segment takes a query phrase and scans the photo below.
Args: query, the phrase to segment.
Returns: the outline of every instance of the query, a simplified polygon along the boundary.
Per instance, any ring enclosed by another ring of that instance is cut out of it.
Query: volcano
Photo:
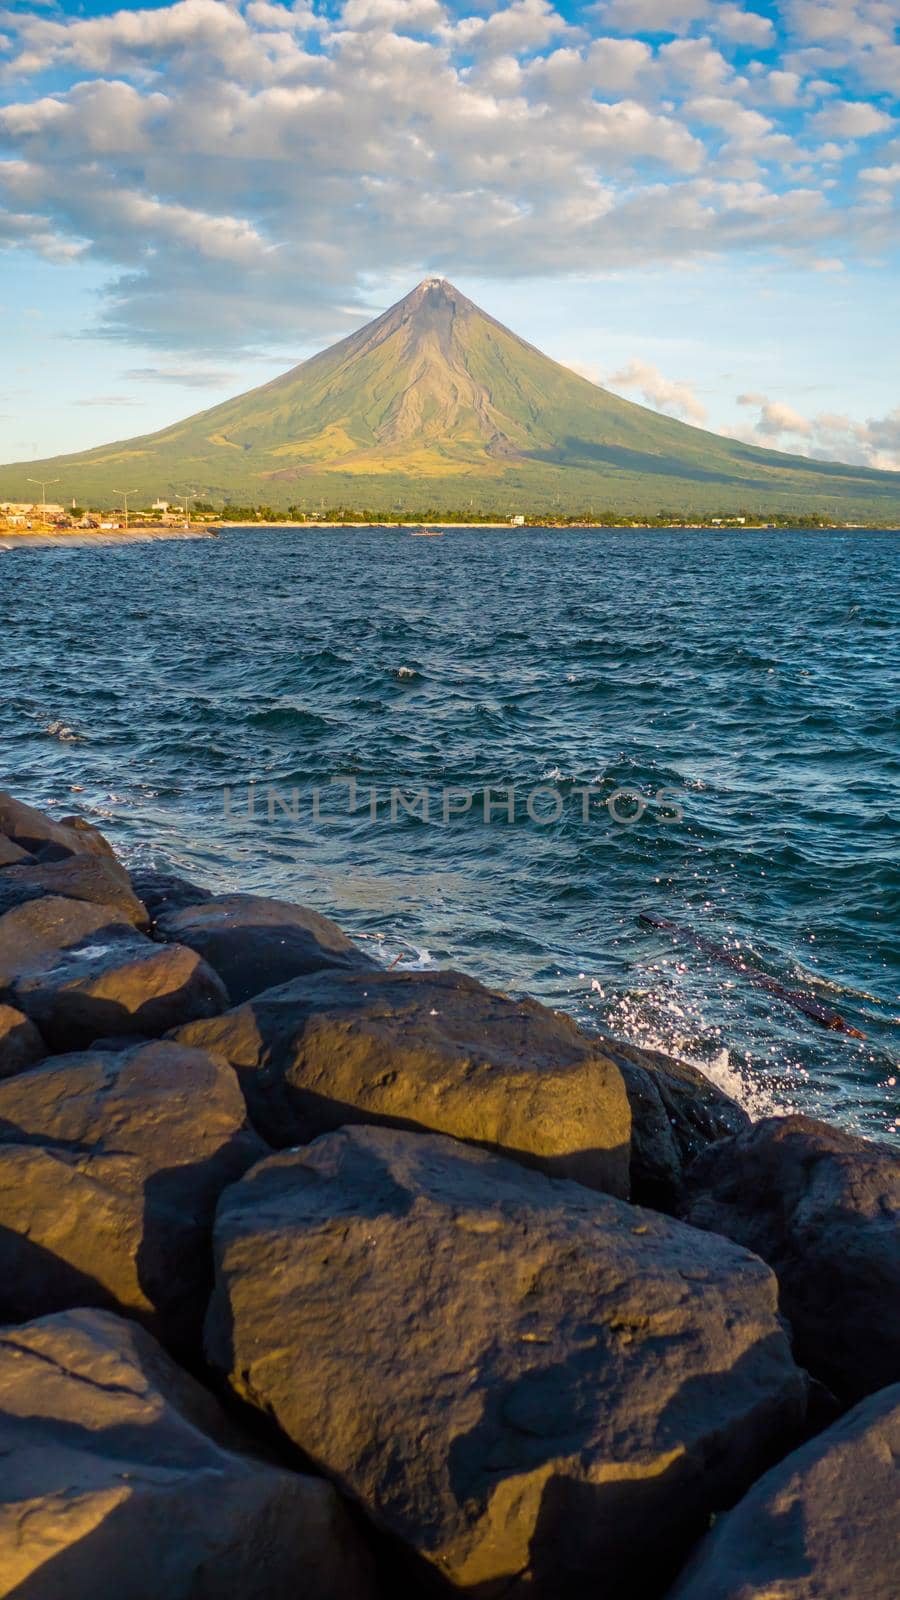
[[[188,494],[204,500],[305,510],[341,505],[380,513],[397,507],[419,515],[425,510],[654,514],[813,514],[844,521],[894,522],[900,517],[900,474],[783,454],[742,444],[625,401],[552,360],[481,310],[443,278],[427,278],[397,304],[358,331],[267,384],[150,435],[50,460],[0,468],[0,499],[26,499],[28,477],[60,478],[58,497],[95,505],[111,504],[124,472],[137,500]]]

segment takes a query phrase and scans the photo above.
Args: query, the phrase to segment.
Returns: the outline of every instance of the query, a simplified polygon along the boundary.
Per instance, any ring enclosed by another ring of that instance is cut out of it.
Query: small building
[[[512,526],[524,526],[525,522],[525,517],[521,514],[516,514],[510,518]]]

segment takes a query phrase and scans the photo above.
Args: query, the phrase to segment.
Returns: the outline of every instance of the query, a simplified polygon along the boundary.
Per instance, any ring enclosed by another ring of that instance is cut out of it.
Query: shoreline
[[[217,531],[200,524],[200,526],[170,528],[88,529],[0,529],[0,553],[8,552],[17,547],[75,545],[79,546],[131,544],[162,541],[184,541],[217,537]]]
[[[334,529],[379,529],[405,531],[423,528],[433,528],[447,531],[477,529],[520,532],[525,533],[539,529],[562,531],[584,531],[669,532],[702,531],[737,535],[758,531],[790,533],[823,532],[885,532],[900,531],[900,525],[812,524],[805,526],[780,528],[776,525],[764,523],[737,526],[732,524],[716,525],[708,523],[689,522],[660,526],[644,523],[612,523],[533,521],[523,524],[490,521],[445,522],[422,520],[413,520],[400,522],[335,520],[313,520],[305,522],[277,521],[228,522],[220,520],[208,525],[216,532],[240,529],[262,529],[292,531],[321,528]]]
[[[478,521],[467,522],[406,521],[402,522],[317,520],[306,522],[271,521],[233,522],[218,521],[182,527],[144,527],[124,529],[0,529],[0,555],[25,548],[116,546],[160,542],[214,541],[224,531],[255,530],[294,532],[320,529],[352,531],[356,529],[411,532],[421,529],[434,529],[437,533],[474,530],[527,533],[539,530],[566,532],[572,531],[673,533],[698,531],[737,536],[755,532],[780,532],[786,535],[821,532],[900,532],[900,527],[833,524],[783,528],[767,524],[748,524],[740,527],[693,523],[660,526],[638,523],[534,522],[523,524]]]

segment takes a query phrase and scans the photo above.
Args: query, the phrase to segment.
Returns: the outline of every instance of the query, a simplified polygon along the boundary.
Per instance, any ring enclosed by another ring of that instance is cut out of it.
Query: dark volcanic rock
[[[234,1072],[220,1059],[167,1042],[154,1042],[122,1053],[90,1052],[55,1058],[0,1084],[0,1320],[18,1320],[81,1304],[110,1306],[141,1317],[163,1338],[179,1346],[196,1342],[211,1283],[210,1231],[218,1194],[267,1151],[247,1124],[244,1102]]]
[[[15,908],[0,918],[0,999],[9,1000],[33,1019],[50,1045],[58,1050],[82,1047],[101,1035],[133,1034],[153,1037],[185,1021],[218,1013],[228,1001],[220,980],[193,950],[173,945],[161,946],[142,936],[125,916],[114,909],[48,895]]]
[[[602,1037],[602,1046],[621,1069],[632,1112],[631,1180],[633,1201],[667,1211],[677,1210],[681,1199],[685,1172],[697,1155],[711,1143],[749,1128],[750,1118],[740,1105],[716,1086],[699,1068],[664,1054]]]
[[[0,1079],[11,1076],[34,1065],[48,1054],[47,1047],[35,1026],[23,1013],[5,1004],[0,1004]]]
[[[0,833],[0,869],[4,869],[12,865],[27,864],[35,859],[29,853],[4,835]]]
[[[782,1307],[793,1328],[798,1359],[841,1396],[856,1398],[895,1381],[900,1373],[900,1319],[891,1311],[900,1305],[900,1237],[896,1223],[900,1201],[900,1158],[889,1147],[872,1143],[803,1116],[766,1119],[736,1137],[711,1147],[691,1168],[686,1221],[733,1238],[770,1262],[780,1279]]]
[[[67,817],[55,823],[43,813],[15,799],[5,791],[0,791],[0,832],[24,850],[43,860],[62,859],[71,855],[86,854],[114,856],[112,848],[100,831],[80,817]]]
[[[0,1592],[20,1600],[343,1600],[370,1600],[369,1564],[345,1509],[329,1483],[261,1461],[210,1394],[175,1366],[149,1334],[131,1322],[101,1311],[77,1310],[0,1332]]]
[[[896,1552],[897,1461],[900,1456],[900,1384],[870,1396],[826,1431],[789,1456],[758,1481],[736,1507],[717,1522],[671,1593],[670,1600],[895,1600],[900,1590],[900,1567]]]
[[[126,869],[111,857],[80,855],[61,860],[11,867],[0,874],[0,915],[16,906],[46,895],[65,897],[115,909],[136,927],[146,929],[149,924],[148,911],[135,894]]]
[[[255,1124],[272,1145],[301,1143],[344,1124],[371,1123],[442,1132],[499,1150],[543,1169],[624,1196],[628,1191],[630,1113],[619,1069],[571,1021],[529,1000],[514,1001],[457,972],[388,972],[378,969],[363,973],[324,972],[271,991],[216,1020],[177,1030],[179,1039],[221,1052],[237,1068]]]
[[[156,914],[157,934],[195,949],[220,976],[234,1006],[270,988],[324,968],[369,969],[374,964],[335,924],[312,910],[273,899],[239,894],[209,896],[203,903]]]
[[[543,1600],[654,1600],[716,1507],[743,1491],[793,1435],[804,1411],[805,1377],[795,1365],[776,1306],[777,1282],[762,1262],[729,1242],[447,1138],[355,1126],[263,1162],[222,1196],[216,1219],[216,1286],[206,1324],[207,1354],[240,1395],[263,1410],[383,1526],[459,1591]]]
[[[154,919],[163,913],[197,905],[212,898],[212,892],[175,873],[149,868],[136,867],[129,870],[133,889]]]

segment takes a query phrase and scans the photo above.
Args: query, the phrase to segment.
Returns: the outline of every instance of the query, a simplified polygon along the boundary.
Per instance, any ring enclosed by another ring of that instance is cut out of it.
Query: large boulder
[[[696,1156],[711,1143],[750,1128],[750,1118],[740,1105],[709,1079],[698,1067],[660,1052],[601,1036],[603,1049],[622,1070],[632,1114],[631,1175],[631,1197],[639,1203],[667,1211],[677,1211],[682,1199],[685,1173]]]
[[[514,1001],[457,972],[394,972],[379,970],[364,973],[324,972],[275,989],[218,1019],[178,1029],[177,1038],[221,1052],[238,1070],[253,1120],[269,1143],[280,1147],[306,1141],[345,1124],[372,1123],[440,1132],[500,1150],[547,1171],[622,1195],[628,1194],[630,1113],[620,1070],[569,1020],[529,1000]]]
[[[0,915],[30,900],[46,896],[60,896],[115,909],[136,927],[146,929],[149,925],[148,911],[134,893],[127,870],[111,857],[84,855],[76,855],[65,859],[10,867],[0,874]]]
[[[806,1379],[793,1362],[770,1269],[730,1242],[444,1137],[353,1126],[262,1162],[222,1196],[215,1223],[216,1285],[206,1324],[206,1353],[239,1395],[274,1419],[288,1437],[451,1590],[543,1600],[650,1600],[661,1593],[714,1508],[738,1496],[791,1440],[804,1412]]]
[[[36,1064],[48,1054],[47,1047],[35,1025],[20,1011],[5,1004],[0,1004],[0,1079],[6,1078]]]
[[[734,1509],[721,1518],[697,1550],[669,1600],[833,1600],[895,1600],[900,1590],[900,1568],[896,1552],[897,1463],[900,1458],[900,1384],[872,1395],[761,1478]]]
[[[894,1382],[900,1374],[900,1319],[888,1310],[900,1304],[900,1157],[890,1147],[867,1141],[802,1115],[764,1120],[738,1136],[710,1147],[691,1168],[685,1217],[692,1225],[730,1236],[768,1261],[780,1278],[783,1311],[792,1325],[798,1359],[838,1394],[852,1400]]]
[[[149,867],[135,866],[130,868],[130,877],[134,891],[154,920],[162,913],[197,905],[211,898],[213,892],[176,873]]]
[[[115,855],[112,847],[99,830],[80,817],[67,817],[55,822],[38,810],[16,799],[4,791],[0,791],[0,833],[24,850],[42,860],[52,860],[80,854],[90,854],[111,857]]]
[[[57,896],[46,896],[19,906],[0,917],[0,999],[13,1004],[32,1018],[49,1044],[56,1050],[78,1048],[103,1035],[156,1036],[184,1021],[217,1014],[228,1002],[219,978],[193,950],[173,945],[162,946],[141,935],[126,916],[117,910]]]
[[[191,947],[199,953],[220,976],[234,1006],[270,988],[324,968],[369,969],[375,964],[333,922],[313,910],[274,899],[242,894],[213,895],[199,903],[156,913],[156,936]]]
[[[267,1151],[246,1122],[246,1109],[233,1070],[221,1059],[167,1042],[155,1042],[119,1053],[91,1052],[55,1058],[0,1084],[0,1320],[20,1320],[80,1304],[107,1306],[138,1316],[174,1347],[196,1345],[212,1280],[211,1229],[218,1194]]]
[[[369,1563],[350,1518],[333,1488],[323,1480],[289,1471],[260,1458],[209,1393],[176,1367],[146,1330],[108,1313],[81,1309],[2,1331],[0,1342],[0,1595],[26,1600],[268,1600],[370,1600]]]

